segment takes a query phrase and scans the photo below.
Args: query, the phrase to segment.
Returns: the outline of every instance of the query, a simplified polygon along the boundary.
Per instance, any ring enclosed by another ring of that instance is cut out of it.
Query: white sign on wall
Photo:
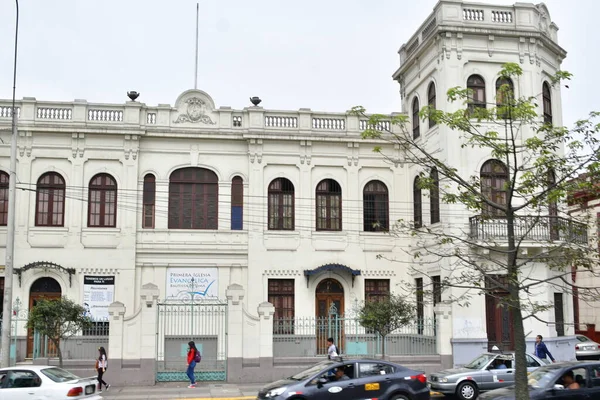
[[[115,276],[84,276],[83,305],[86,310],[86,315],[87,315],[94,320],[109,320],[108,307],[114,300],[114,296]]]
[[[166,299],[169,300],[177,299],[182,300],[189,300],[193,298],[194,300],[213,299],[218,299],[218,268],[187,268],[167,268],[166,291]]]

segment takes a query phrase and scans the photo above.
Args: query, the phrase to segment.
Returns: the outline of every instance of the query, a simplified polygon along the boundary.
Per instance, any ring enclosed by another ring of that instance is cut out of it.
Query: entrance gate
[[[188,381],[185,369],[188,345],[188,341],[194,341],[202,356],[202,361],[195,367],[195,376],[197,381],[225,381],[227,366],[227,304],[221,302],[193,301],[168,301],[157,304],[157,350],[156,354],[157,370],[156,381],[160,382],[173,381]]]

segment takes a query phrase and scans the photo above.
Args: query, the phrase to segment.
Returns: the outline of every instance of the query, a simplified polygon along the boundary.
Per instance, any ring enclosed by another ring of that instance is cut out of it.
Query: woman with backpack
[[[99,351],[99,356],[96,362],[96,367],[98,376],[97,378],[99,385],[99,393],[102,393],[102,385],[104,384],[106,392],[109,389],[110,385],[106,383],[103,379],[103,375],[106,371],[107,365],[107,359],[105,347],[101,347],[97,350]]]
[[[197,363],[199,363],[201,359],[201,356],[193,340],[188,343],[189,348],[187,355],[187,369],[186,373],[190,380],[190,384],[187,388],[196,388],[196,382],[194,373],[194,369]]]

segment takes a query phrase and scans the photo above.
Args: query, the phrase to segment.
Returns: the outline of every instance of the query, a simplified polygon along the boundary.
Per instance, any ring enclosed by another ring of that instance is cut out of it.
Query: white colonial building
[[[16,238],[14,293],[28,309],[41,297],[65,295],[86,304],[94,318],[108,318],[108,305],[117,300],[110,322],[118,321],[120,345],[111,345],[112,358],[131,368],[146,365],[140,360],[163,360],[162,349],[155,354],[156,334],[170,336],[161,325],[177,324],[161,314],[160,308],[187,299],[229,300],[228,322],[215,319],[207,330],[225,334],[215,325],[227,324],[228,344],[216,346],[214,360],[228,360],[229,379],[250,365],[277,376],[272,358],[291,356],[319,356],[328,332],[319,332],[314,319],[350,315],[361,301],[403,289],[405,282],[435,286],[443,277],[443,269],[434,267],[416,276],[408,266],[410,237],[393,237],[385,232],[395,220],[415,218],[417,206],[424,224],[469,225],[469,215],[460,210],[413,197],[414,179],[420,171],[405,163],[390,164],[372,151],[376,142],[360,139],[367,120],[347,113],[323,113],[307,109],[280,111],[251,106],[239,111],[219,105],[201,89],[183,92],[172,105],[149,106],[139,101],[114,104],[42,101],[26,97],[19,101]],[[545,94],[539,112],[561,124],[560,91],[548,84],[566,54],[557,42],[557,27],[551,22],[546,6],[521,3],[506,7],[441,0],[417,32],[400,48],[400,67],[393,77],[400,83],[404,109],[409,114],[428,103],[449,112],[457,106],[445,102],[445,91],[457,85],[475,88],[478,101],[492,102],[498,72],[504,62],[518,62],[526,73],[515,89],[517,95]],[[497,315],[482,296],[468,308],[440,304],[453,293],[444,293],[436,299],[420,299],[419,316],[422,322],[434,317],[434,304],[438,308],[437,329],[416,328],[415,335],[433,339],[431,348],[397,349],[393,356],[421,355],[421,365],[459,364],[495,343],[511,346],[511,334],[505,315]],[[479,173],[491,157],[482,150],[463,149],[446,128],[415,119],[413,129],[430,148],[442,151],[447,162],[467,174]],[[10,101],[0,101],[0,130],[5,131],[0,150],[0,222],[6,221],[10,114]],[[19,358],[33,357],[35,344],[31,332],[20,329]],[[555,326],[527,320],[525,330],[551,338],[557,336]],[[282,326],[266,333],[262,320],[273,316],[294,321],[295,333]],[[146,310],[154,298],[161,303],[152,323],[133,327],[135,318],[153,318]],[[363,342],[349,339],[349,329],[336,332],[345,349]],[[189,333],[173,334],[184,344],[205,328],[194,328]],[[296,353],[289,349],[302,342],[304,334],[315,339]],[[573,308],[565,301],[563,313],[569,319]],[[400,150],[392,146],[384,150],[399,157]],[[170,366],[163,364],[157,370],[167,372]]]

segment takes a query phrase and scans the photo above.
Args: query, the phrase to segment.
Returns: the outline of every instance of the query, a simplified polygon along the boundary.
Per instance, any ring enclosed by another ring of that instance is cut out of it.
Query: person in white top
[[[335,357],[338,357],[339,353],[337,346],[335,346],[334,341],[334,339],[330,337],[330,338],[327,339],[328,349],[328,359],[331,359]]]
[[[99,355],[97,363],[97,369],[98,375],[97,379],[99,383],[99,392],[102,393],[102,385],[105,384],[105,390],[109,389],[110,385],[106,383],[103,379],[103,375],[106,371],[107,365],[107,360],[106,351],[104,347],[99,347]]]

